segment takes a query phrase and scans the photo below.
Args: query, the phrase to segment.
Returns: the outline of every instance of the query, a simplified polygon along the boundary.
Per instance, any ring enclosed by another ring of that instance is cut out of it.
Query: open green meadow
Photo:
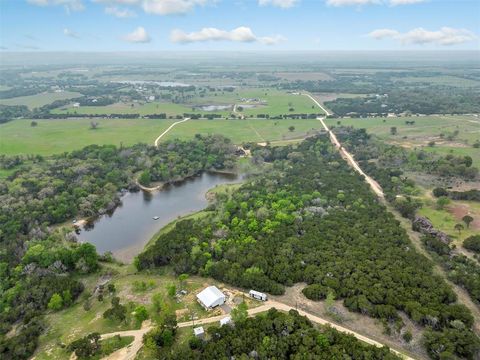
[[[98,144],[131,145],[142,142],[152,144],[158,135],[167,129],[176,120],[122,119],[95,119],[100,124],[94,131],[90,126],[91,119],[63,119],[37,120],[38,126],[31,127],[31,120],[13,120],[0,126],[0,153],[9,155],[22,154],[34,154],[49,155],[82,148],[91,144]],[[221,134],[231,139],[234,143],[285,140],[304,137],[309,131],[321,129],[320,122],[315,120],[227,120],[192,120],[175,126],[162,140],[177,138],[185,139],[191,138],[196,134]],[[294,126],[294,130],[290,131],[289,126]]]
[[[70,92],[67,91],[63,92],[47,92],[29,96],[25,96],[12,98],[8,99],[0,99],[0,105],[25,105],[31,109],[40,107],[53,102],[57,100],[61,100],[74,98],[82,96],[81,94],[76,92]]]
[[[130,120],[111,119],[95,120],[100,125],[93,131],[90,126],[91,119],[57,119],[55,120],[37,120],[38,125],[34,127],[30,126],[31,120],[16,120],[0,125],[0,153],[9,155],[18,154],[34,154],[49,155],[82,148],[91,144],[100,144],[131,145],[137,143],[153,143],[156,137],[172,124],[174,120],[148,120],[144,119]]]
[[[322,112],[308,97],[266,88],[267,89],[249,89],[230,92],[225,91],[221,93],[207,93],[201,96],[197,95],[190,98],[185,103],[179,104],[162,100],[160,95],[160,101],[149,102],[145,103],[135,102],[118,103],[105,106],[83,106],[75,108],[71,104],[52,110],[52,114],[134,114],[147,115],[152,114],[165,113],[169,116],[183,115],[184,113],[219,114],[225,117],[230,115],[235,104],[244,109],[238,112],[250,117],[251,116],[255,117],[259,114],[266,114],[273,116],[294,113],[320,113]],[[201,110],[198,106],[209,106],[207,105],[222,106],[231,106],[230,109],[207,111]]]
[[[383,118],[359,118],[327,119],[327,125],[332,126],[338,126],[338,122],[344,126],[353,126],[359,128],[365,128],[370,133],[389,143],[399,145],[408,148],[421,148],[426,151],[439,153],[440,154],[469,155],[473,158],[475,166],[480,166],[480,149],[473,148],[473,144],[480,139],[480,120],[478,117],[466,115],[459,115],[457,116],[435,116],[413,117]],[[458,130],[458,134],[450,141],[446,138],[453,133]],[[389,130],[393,127],[397,127],[397,135],[392,135]],[[415,121],[415,125],[407,125],[405,121]],[[434,146],[427,146],[431,141],[435,142]],[[443,134],[443,138],[439,135]]]

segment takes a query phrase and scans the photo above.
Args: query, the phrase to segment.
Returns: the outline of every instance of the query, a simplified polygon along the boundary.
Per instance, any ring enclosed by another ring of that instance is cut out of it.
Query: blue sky
[[[0,0],[0,46],[3,51],[128,51],[229,50],[349,50],[480,49],[480,1],[470,0],[246,0]]]

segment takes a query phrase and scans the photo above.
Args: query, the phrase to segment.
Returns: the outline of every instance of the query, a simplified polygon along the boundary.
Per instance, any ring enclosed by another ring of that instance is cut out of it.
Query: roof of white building
[[[220,299],[224,299],[225,295],[215,286],[209,286],[203,290],[198,294],[197,295],[197,299],[201,301],[201,303],[205,305],[207,307],[211,307],[214,303]]]
[[[228,316],[220,320],[220,325],[222,326],[230,323],[232,320],[230,316]]]
[[[199,326],[201,327],[197,327],[192,330],[194,330],[194,334],[196,335],[200,335],[204,333],[204,331],[203,327]]]

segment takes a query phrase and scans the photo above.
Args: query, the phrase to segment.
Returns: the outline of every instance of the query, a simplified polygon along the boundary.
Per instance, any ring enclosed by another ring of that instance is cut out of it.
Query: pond
[[[208,190],[218,185],[242,182],[242,175],[211,173],[204,172],[200,175],[173,185],[166,186],[163,190],[151,193],[147,192],[127,193],[122,197],[122,203],[112,214],[99,217],[94,223],[84,227],[78,235],[80,241],[87,241],[95,245],[99,254],[110,250],[117,259],[127,262],[131,262],[135,255],[142,251],[147,242],[163,227],[177,218],[204,209],[208,204],[205,196]]]
[[[230,110],[234,107],[231,105],[200,105],[202,106],[197,106],[196,108],[203,111],[209,111],[207,112],[216,111],[221,111]]]

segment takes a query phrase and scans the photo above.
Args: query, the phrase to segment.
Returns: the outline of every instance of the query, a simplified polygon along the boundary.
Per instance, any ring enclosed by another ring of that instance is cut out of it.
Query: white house
[[[197,300],[204,308],[208,310],[216,307],[225,303],[225,295],[215,286],[209,286],[200,292],[197,296]]]
[[[220,320],[220,326],[223,326],[231,323],[232,321],[231,317],[229,316],[226,317]]]
[[[254,290],[250,290],[249,292],[249,296],[252,298],[263,301],[266,301],[267,299],[267,295],[265,294]]]
[[[201,327],[197,327],[193,329],[195,337],[202,338],[204,337],[205,333],[204,328],[200,326]]]

